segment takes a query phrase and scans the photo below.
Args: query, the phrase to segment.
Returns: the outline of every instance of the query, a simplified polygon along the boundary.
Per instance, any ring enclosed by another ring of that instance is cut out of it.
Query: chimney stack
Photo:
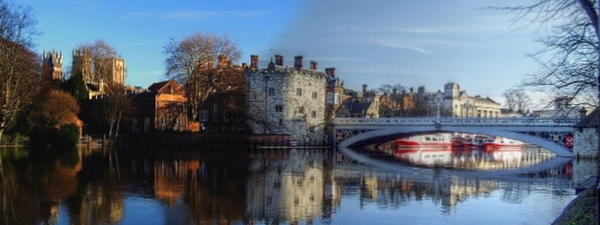
[[[363,94],[366,93],[367,93],[368,89],[368,88],[367,84],[363,84],[362,86],[362,90]]]
[[[283,56],[281,55],[276,55],[274,56],[275,58],[275,65],[279,66],[283,66]]]
[[[259,56],[254,54],[253,53],[250,57],[250,67],[253,69],[257,69],[258,67]]]
[[[310,69],[313,70],[317,70],[317,62],[315,61],[310,61]]]
[[[296,70],[301,70],[303,67],[303,56],[295,56],[294,59],[295,59],[294,62],[294,66]]]
[[[392,92],[394,96],[397,95],[397,88],[393,88],[392,91]]]
[[[330,76],[335,78],[335,68],[333,67],[329,67],[331,68],[325,68],[325,73]]]

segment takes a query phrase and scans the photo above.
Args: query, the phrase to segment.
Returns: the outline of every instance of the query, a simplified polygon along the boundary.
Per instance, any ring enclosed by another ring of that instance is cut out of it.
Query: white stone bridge
[[[481,134],[492,136],[499,136],[509,138],[536,145],[554,152],[559,156],[568,157],[573,156],[572,152],[566,143],[569,136],[572,137],[574,130],[574,126],[578,121],[578,119],[570,118],[443,118],[429,117],[405,118],[336,118],[333,120],[334,128],[333,133],[334,143],[340,147],[347,147],[369,143],[389,141],[403,134],[435,132],[459,132]]]

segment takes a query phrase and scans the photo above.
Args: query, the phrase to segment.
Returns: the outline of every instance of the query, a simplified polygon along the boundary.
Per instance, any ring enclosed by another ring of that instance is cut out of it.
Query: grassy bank
[[[560,217],[552,224],[554,225],[580,225],[597,224],[597,207],[598,193],[595,188],[589,188],[579,194],[577,198],[572,201],[564,210]]]

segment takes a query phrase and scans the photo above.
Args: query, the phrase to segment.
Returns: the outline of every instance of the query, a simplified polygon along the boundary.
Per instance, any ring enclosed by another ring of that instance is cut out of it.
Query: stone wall
[[[297,70],[282,66],[276,66],[271,70],[264,70],[250,71],[246,73],[246,77],[248,84],[248,91],[249,115],[251,118],[250,124],[254,133],[259,134],[268,134],[289,135],[291,139],[299,141],[302,143],[308,142],[312,144],[320,144],[325,138],[324,128],[325,122],[326,75],[322,72],[311,70]]]
[[[573,156],[581,158],[596,158],[598,155],[598,137],[595,128],[583,128],[578,130],[574,133],[574,137]]]

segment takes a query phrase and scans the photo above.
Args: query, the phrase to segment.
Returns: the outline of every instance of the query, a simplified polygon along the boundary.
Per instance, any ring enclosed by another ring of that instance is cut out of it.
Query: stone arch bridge
[[[451,118],[420,117],[416,118],[336,118],[332,121],[334,125],[333,134],[334,143],[340,147],[348,147],[374,141],[388,141],[402,134],[434,132],[444,131],[447,132],[458,132],[482,134],[490,136],[499,136],[509,138],[536,145],[549,150],[560,156],[567,157],[572,157],[572,152],[567,144],[569,137],[573,138],[574,126],[579,120],[572,118]]]

